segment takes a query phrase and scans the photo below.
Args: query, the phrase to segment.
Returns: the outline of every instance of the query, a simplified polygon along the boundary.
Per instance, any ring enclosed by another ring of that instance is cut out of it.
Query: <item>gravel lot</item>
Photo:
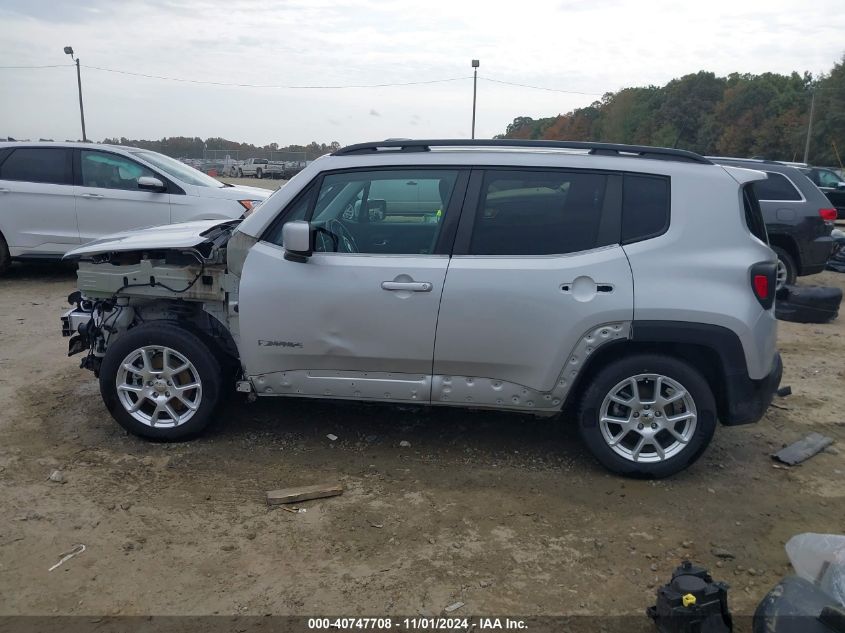
[[[845,430],[845,319],[824,325],[782,324],[780,342],[786,368],[783,382],[794,390],[756,426],[718,429],[714,444],[697,466],[673,479],[655,482],[628,481],[607,474],[589,458],[567,420],[540,421],[519,415],[440,409],[431,410],[289,400],[229,403],[206,436],[189,443],[154,444],[126,435],[103,409],[94,377],[67,355],[58,320],[75,280],[73,270],[61,266],[15,265],[0,287],[0,614],[436,614],[459,599],[466,614],[639,614],[654,600],[654,589],[685,556],[700,562],[731,584],[730,603],[737,614],[749,614],[768,588],[788,569],[782,544],[798,531],[845,532],[845,460],[841,446]],[[302,503],[307,512],[295,514],[264,506],[267,489],[336,481],[346,486],[343,496]],[[812,431],[832,435],[838,444],[797,468],[775,468],[768,454]],[[49,573],[48,569],[77,542],[87,550]],[[845,286],[845,275],[825,272],[810,282]],[[54,469],[62,472],[63,483],[48,480]]]

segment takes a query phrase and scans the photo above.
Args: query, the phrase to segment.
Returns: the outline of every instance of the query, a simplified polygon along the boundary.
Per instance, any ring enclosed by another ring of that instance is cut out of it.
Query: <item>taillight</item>
[[[753,276],[753,283],[754,291],[758,299],[762,301],[768,299],[769,295],[769,281],[767,275],[758,274]]]
[[[819,215],[824,221],[829,222],[834,222],[837,218],[837,210],[834,208],[823,208],[818,211]]]
[[[750,279],[752,290],[756,298],[762,307],[767,310],[773,307],[775,297],[777,264],[773,262],[761,262],[751,266],[750,273]]]

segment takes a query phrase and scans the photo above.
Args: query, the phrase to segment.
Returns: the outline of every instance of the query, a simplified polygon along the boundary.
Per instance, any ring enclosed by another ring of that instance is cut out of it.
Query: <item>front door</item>
[[[122,155],[96,150],[80,150],[79,186],[75,187],[76,197],[76,209],[80,238],[83,243],[111,234],[132,229],[171,224],[170,194],[165,192],[153,192],[138,190],[137,179],[143,176],[162,178],[148,168]]]
[[[474,173],[444,289],[438,323],[433,373],[432,403],[532,410],[559,410],[574,373],[582,366],[585,357],[604,342],[624,337],[633,315],[632,273],[620,241],[620,207],[622,175],[562,170],[494,170]]]
[[[461,170],[416,168],[366,171],[353,170],[324,175],[286,209],[269,233],[249,251],[239,287],[239,312],[242,359],[258,393],[394,401],[429,402],[435,328],[456,220],[467,177]],[[315,229],[314,254],[304,262],[286,260],[281,243],[282,226],[286,221],[308,219]],[[431,201],[420,201],[416,188],[421,182],[439,192],[438,208],[432,208]]]

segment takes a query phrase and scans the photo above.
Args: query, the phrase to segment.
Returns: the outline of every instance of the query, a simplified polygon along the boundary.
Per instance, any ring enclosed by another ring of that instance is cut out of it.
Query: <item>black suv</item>
[[[753,186],[761,206],[771,246],[778,256],[777,288],[794,283],[797,277],[819,273],[823,271],[833,248],[831,233],[836,215],[831,203],[813,182],[797,168],[770,160],[715,157],[709,157],[714,163],[766,172],[767,180],[755,182]]]
[[[819,167],[803,167],[798,169],[803,173],[825,194],[837,211],[838,215],[838,219],[845,219],[845,177],[841,177],[831,169]]]

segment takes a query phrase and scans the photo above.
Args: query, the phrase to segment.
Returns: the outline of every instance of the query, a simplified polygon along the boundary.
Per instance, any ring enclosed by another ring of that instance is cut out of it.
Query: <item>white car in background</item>
[[[72,248],[107,235],[132,229],[198,220],[241,218],[270,195],[271,191],[259,188],[227,185],[175,159],[153,151],[130,147],[73,142],[1,142],[0,147],[0,274],[16,259],[59,259]]]

